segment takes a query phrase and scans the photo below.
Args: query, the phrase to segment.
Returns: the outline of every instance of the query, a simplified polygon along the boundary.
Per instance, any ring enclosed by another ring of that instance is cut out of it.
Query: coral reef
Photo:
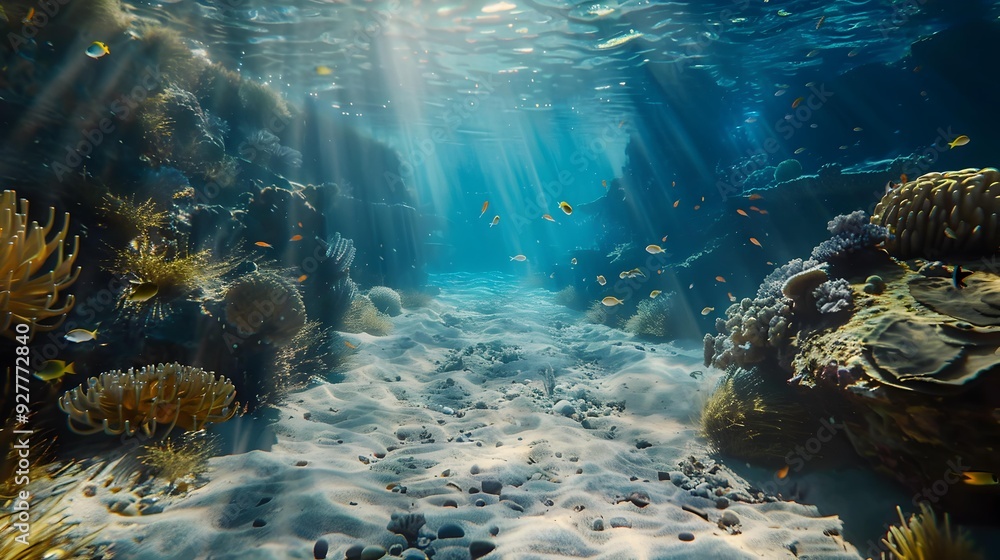
[[[825,314],[832,314],[850,310],[853,305],[853,299],[851,287],[849,282],[842,278],[832,280],[828,280],[814,290],[813,295],[816,301],[816,307],[819,312]]]
[[[863,250],[870,249],[892,238],[888,228],[870,223],[862,209],[849,214],[837,216],[828,223],[828,231],[832,234],[831,238],[820,243],[811,253],[811,259],[822,262],[829,262]]]
[[[389,316],[379,311],[367,296],[358,296],[353,299],[347,312],[343,318],[342,331],[352,333],[365,333],[375,336],[386,336],[391,332],[393,324]]]
[[[803,172],[802,164],[797,159],[788,159],[779,163],[774,170],[774,174],[773,177],[776,182],[783,182],[795,179],[801,176]]]
[[[275,273],[258,271],[243,277],[226,287],[223,297],[226,321],[237,329],[240,337],[244,338],[254,335],[271,344],[280,345],[291,341],[301,330],[307,321],[305,304],[297,288],[288,280]]]
[[[59,400],[59,408],[69,416],[67,420],[69,428],[79,434],[94,434],[102,431],[110,435],[132,435],[141,430],[150,437],[160,425],[168,425],[168,432],[175,426],[187,430],[201,430],[206,424],[228,421],[238,411],[238,403],[234,402],[235,390],[230,380],[199,369],[174,363],[143,367],[137,371],[131,369],[126,372],[115,370],[103,373],[99,377],[88,379],[85,385],[66,392]]]
[[[401,314],[402,310],[402,301],[399,293],[389,287],[383,286],[377,286],[372,288],[368,291],[367,296],[372,303],[379,312],[392,316],[397,316]]]
[[[50,331],[59,327],[74,304],[74,295],[68,295],[61,306],[57,306],[62,291],[74,283],[81,271],[73,266],[79,250],[79,238],[75,238],[71,254],[66,254],[65,240],[68,234],[69,214],[65,215],[63,227],[50,240],[46,239],[55,225],[55,209],[50,207],[48,222],[44,227],[28,220],[29,203],[21,198],[19,206],[15,191],[6,190],[0,199],[0,272],[3,276],[0,285],[0,326],[6,336],[13,336],[10,323],[31,325],[31,333]],[[47,265],[52,267],[47,270],[42,269]]]
[[[190,173],[205,174],[217,167],[225,154],[225,138],[229,130],[226,122],[203,109],[194,94],[172,86],[169,86],[142,105],[139,119],[144,135],[146,155],[157,165],[171,165]]]
[[[919,257],[935,259],[947,256],[975,258],[992,255],[1000,249],[1000,231],[997,214],[1000,209],[1000,172],[993,168],[978,169],[971,168],[944,173],[928,173],[889,191],[877,205],[871,223],[892,228],[896,237],[886,243],[886,249],[894,256],[904,259]]]
[[[882,541],[896,560],[982,560],[983,556],[979,553],[966,532],[960,529],[956,531],[952,528],[949,516],[945,512],[943,523],[939,523],[933,510],[925,500],[920,505],[920,512],[912,515],[908,521],[904,517],[901,509],[897,506],[897,513],[900,519],[900,525],[891,527]]]

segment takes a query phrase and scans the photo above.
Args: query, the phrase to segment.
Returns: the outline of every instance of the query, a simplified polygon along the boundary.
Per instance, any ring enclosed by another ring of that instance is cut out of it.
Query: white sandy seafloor
[[[328,558],[340,559],[354,544],[368,547],[364,558],[377,558],[379,547],[399,554],[407,539],[386,529],[393,513],[423,514],[426,520],[416,545],[432,547],[435,560],[465,559],[495,547],[485,558],[526,559],[588,558],[597,559],[860,558],[854,547],[843,540],[841,519],[820,516],[815,507],[792,502],[746,503],[748,484],[723,465],[716,465],[696,427],[699,408],[721,373],[703,368],[701,344],[648,343],[620,331],[586,323],[582,314],[554,304],[551,291],[521,286],[512,277],[458,274],[434,277],[442,292],[425,308],[403,310],[390,336],[343,335],[358,347],[338,383],[318,382],[288,397],[273,428],[277,439],[271,448],[212,458],[203,484],[182,497],[164,497],[153,515],[126,515],[108,512],[109,494],[68,496],[72,513],[85,530],[100,530],[97,541],[112,542],[116,559],[310,559],[318,538],[329,543]],[[546,370],[554,376],[554,395],[546,394]],[[695,537],[687,542],[678,537],[684,531]],[[403,557],[423,557],[408,549]]]

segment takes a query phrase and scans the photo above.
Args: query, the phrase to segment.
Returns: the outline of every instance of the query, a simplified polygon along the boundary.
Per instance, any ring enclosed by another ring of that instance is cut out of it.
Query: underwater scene
[[[528,560],[804,559],[990,560],[1000,556],[1000,3],[982,0],[0,0],[0,368],[0,560],[281,560],[285,559]]]

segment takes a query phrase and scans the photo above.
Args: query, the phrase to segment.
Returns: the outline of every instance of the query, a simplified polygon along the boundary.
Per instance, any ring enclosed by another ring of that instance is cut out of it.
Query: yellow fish
[[[602,180],[602,186],[607,189],[608,187],[607,181],[606,180]]]
[[[485,201],[482,206],[480,217],[481,218],[485,213],[488,208],[489,204],[489,202],[487,201]]]
[[[715,308],[713,307],[706,307],[702,309],[701,314],[704,316],[709,314],[713,312]]]
[[[995,485],[1000,483],[996,474],[988,472],[976,471],[968,471],[960,473],[963,475],[963,482],[970,485]]]
[[[527,260],[526,256],[522,254],[519,254],[511,257],[510,258],[511,261],[523,262]]]
[[[559,208],[567,215],[571,215],[573,211],[572,207],[566,202],[562,200],[559,204]]]
[[[97,330],[90,331],[80,328],[69,331],[63,337],[70,342],[77,343],[96,340],[97,336]]]
[[[26,24],[30,24],[34,18],[35,14],[35,10],[34,7],[30,7],[28,12],[24,18],[23,17],[22,23]]]
[[[50,381],[58,379],[67,374],[76,374],[73,363],[68,364],[62,360],[47,360],[34,374],[35,377],[43,381]]]
[[[491,228],[499,223],[500,219],[500,215],[496,215],[491,222],[490,226]]]
[[[329,75],[333,73],[333,69],[328,66],[322,65],[315,66],[316,75],[325,76]]]
[[[956,138],[953,141],[949,142],[950,149],[954,149],[955,147],[967,145],[970,141],[970,138],[965,135],[961,135]]]
[[[86,55],[91,58],[98,59],[103,57],[110,53],[109,47],[104,43],[99,41],[95,41],[89,45],[86,50]]]
[[[143,302],[147,301],[153,297],[158,293],[158,284],[151,282],[143,282],[136,285],[135,286],[132,291],[125,299],[132,302]]]
[[[664,251],[659,245],[651,244],[644,249],[648,252],[648,253],[653,254],[663,253]]]
[[[606,285],[606,280],[604,276],[602,275],[598,275],[596,279],[598,283],[602,286]]]
[[[352,349],[352,350],[357,348],[357,346],[348,341],[345,340],[344,343],[347,348]]]
[[[650,298],[655,298],[662,293],[661,290],[652,290],[650,294]]]
[[[613,296],[607,296],[601,300],[602,304],[609,307],[617,305],[623,304],[623,301]]]

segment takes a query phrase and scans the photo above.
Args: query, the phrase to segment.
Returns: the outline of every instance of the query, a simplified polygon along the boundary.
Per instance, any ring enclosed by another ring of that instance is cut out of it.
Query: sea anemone
[[[186,430],[200,430],[209,422],[223,422],[231,419],[238,409],[238,403],[234,403],[235,389],[229,379],[195,368],[174,363],[143,367],[137,371],[130,369],[126,372],[113,370],[87,380],[85,389],[81,385],[67,392],[58,401],[60,409],[68,415],[68,425],[75,433],[87,435],[103,431],[109,435],[136,434],[140,428],[150,437],[161,423],[169,425],[168,431],[176,426]]]
[[[976,549],[966,533],[960,529],[953,533],[949,517],[945,513],[943,525],[939,524],[931,507],[925,502],[920,503],[920,514],[912,514],[908,522],[904,519],[902,512],[897,505],[897,510],[900,520],[900,525],[891,527],[882,541],[890,551],[890,558],[897,560],[981,560],[983,557]],[[881,557],[886,560],[887,556],[884,552]]]
[[[73,267],[79,246],[79,238],[75,236],[72,254],[65,255],[65,240],[68,232],[69,214],[65,215],[63,227],[51,240],[45,241],[55,223],[55,209],[50,207],[47,225],[43,228],[36,222],[28,222],[29,203],[26,199],[20,199],[20,212],[15,191],[6,190],[0,198],[0,323],[6,337],[14,334],[9,328],[12,322],[30,324],[32,333],[50,331],[60,326],[74,303],[74,295],[68,295],[62,306],[56,306],[61,291],[75,282],[80,272],[80,267]],[[42,273],[47,263],[51,263],[51,268]]]

